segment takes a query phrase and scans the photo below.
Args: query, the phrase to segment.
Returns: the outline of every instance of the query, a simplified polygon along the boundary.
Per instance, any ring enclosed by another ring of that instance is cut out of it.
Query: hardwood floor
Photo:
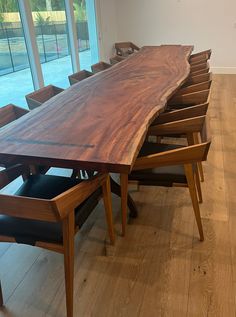
[[[130,220],[125,238],[118,235],[121,230],[119,200],[114,196],[113,205],[117,220],[116,228],[117,234],[116,244],[113,248],[107,242],[104,211],[101,204],[95,211],[77,237],[76,245],[74,308],[75,316],[114,317],[137,317],[181,316],[197,317],[208,316],[230,317],[236,315],[236,194],[236,75],[214,75],[211,102],[209,111],[212,141],[208,162],[204,163],[205,179],[203,186],[203,202],[201,210],[206,241],[200,243],[189,194],[187,188],[168,188],[140,187],[140,191],[133,191],[132,196],[137,203],[139,211],[139,218]],[[0,271],[5,307],[0,310],[0,317],[37,317],[42,316],[65,317],[65,303],[63,259],[59,254],[23,245],[11,245],[0,243]]]

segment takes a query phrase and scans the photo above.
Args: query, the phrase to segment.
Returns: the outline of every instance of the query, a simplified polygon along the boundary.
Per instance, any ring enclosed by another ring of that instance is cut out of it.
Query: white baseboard
[[[236,67],[211,67],[210,70],[211,70],[213,74],[236,74]]]

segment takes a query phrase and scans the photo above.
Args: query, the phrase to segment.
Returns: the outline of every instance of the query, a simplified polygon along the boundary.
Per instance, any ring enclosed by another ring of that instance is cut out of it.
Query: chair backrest
[[[191,65],[190,69],[191,71],[191,73],[201,70],[208,69],[209,67],[209,66],[208,62],[204,62],[202,63]]]
[[[47,200],[34,198],[9,195],[0,194],[0,214],[3,214],[14,217],[30,219],[42,221],[54,222],[58,222],[60,219],[58,212],[55,208],[53,201]]]
[[[171,111],[169,112],[165,112],[159,115],[152,125],[155,125],[169,122],[173,122],[179,120],[180,120],[197,117],[200,116],[205,116],[207,112],[209,104],[208,102],[206,103],[201,104],[194,106],[185,108]]]
[[[207,102],[208,96],[209,98],[210,89],[206,89],[208,90],[199,91],[187,94],[179,95],[173,97],[168,101],[168,105],[195,105]]]
[[[200,55],[189,59],[189,61],[190,65],[194,65],[208,61],[208,57],[207,54],[203,54],[205,55]]]
[[[162,124],[160,128],[161,133],[155,133],[159,136],[165,130],[171,132],[171,134],[186,134],[196,132],[201,133],[202,138],[200,143],[179,148],[159,153],[153,154],[143,157],[139,157],[136,161],[134,165],[133,170],[140,170],[149,169],[162,166],[179,165],[196,163],[200,161],[206,161],[208,153],[211,142],[207,127],[207,120],[206,116],[201,116],[203,117],[198,117],[171,123],[172,125],[171,129],[162,129],[163,126],[171,126],[168,124]],[[154,127],[157,131],[158,126]],[[186,121],[188,122],[186,125]],[[153,129],[153,127],[150,128]]]
[[[203,74],[192,76],[194,75],[189,76],[187,80],[182,87],[185,87],[186,86],[200,83],[212,80],[212,76],[211,72]]]
[[[25,114],[29,112],[28,110],[18,107],[12,104],[10,104],[0,108],[0,128],[13,121],[19,118]]]
[[[189,85],[179,89],[174,96],[179,95],[187,94],[200,91],[209,89],[211,88],[212,80],[208,80],[210,81],[203,82],[196,84]]]
[[[117,55],[112,57],[111,56],[110,61],[111,65],[117,64],[118,63],[124,60],[125,58],[121,56]]]
[[[23,196],[0,194],[0,214],[3,214],[15,217],[31,219],[44,221],[55,222],[61,221],[63,219],[73,210],[85,200],[98,188],[107,180],[108,176],[107,174],[98,174],[90,179],[81,182],[55,197],[51,199],[47,199],[35,198]],[[25,173],[29,175],[29,168],[19,164],[6,169],[0,172],[0,189],[4,187],[21,175]]]
[[[202,51],[192,54],[191,53],[190,60],[191,60],[197,57],[203,56],[207,56],[208,60],[211,56],[211,52],[212,53],[211,49],[206,50]]]
[[[94,64],[91,66],[91,69],[93,73],[97,73],[107,69],[111,67],[112,65],[102,61],[101,62]]]
[[[202,116],[192,117],[186,119],[182,119],[165,123],[154,125],[150,127],[148,131],[148,135],[153,135],[160,136],[164,135],[183,134],[187,134],[192,133],[199,132],[202,130],[204,122],[205,122],[205,115]]]
[[[190,76],[193,76],[191,77],[203,74],[209,73],[210,68],[208,66],[207,68],[198,70],[190,73]]]
[[[179,165],[190,164],[196,163],[202,161],[206,161],[210,146],[211,141],[207,141],[199,144],[193,145],[188,146],[168,151],[160,153],[150,155],[143,157],[139,157],[136,161],[133,170],[143,170],[150,169],[158,167],[167,166]]]
[[[63,91],[64,91],[64,89],[57,87],[53,85],[48,85],[33,92],[25,96],[29,109],[33,110],[33,109],[38,107],[42,105],[42,104]]]
[[[211,55],[211,50],[208,50],[204,51],[194,54],[191,55],[189,61],[190,65],[195,65],[200,63],[205,62],[210,59]]]
[[[140,48],[138,46],[131,42],[118,42],[120,43],[115,43],[116,54],[122,56],[126,56],[135,52],[136,51],[140,50]]]
[[[12,195],[0,194],[0,214],[4,214],[15,217],[31,219],[47,221],[58,221],[59,217],[56,212],[55,205],[48,200],[26,197],[16,196]],[[0,171],[0,187],[1,189],[10,183],[18,177],[24,174],[30,175],[29,167],[18,164],[5,169],[5,170]]]
[[[89,71],[85,70],[81,70],[83,71],[80,71],[69,76],[68,77],[70,84],[71,85],[72,85],[85,79],[93,75],[93,73]]]
[[[205,56],[201,56],[197,59],[196,60],[192,59],[194,60],[189,60],[190,67],[191,66],[196,66],[200,64],[205,63],[208,61],[207,55]]]

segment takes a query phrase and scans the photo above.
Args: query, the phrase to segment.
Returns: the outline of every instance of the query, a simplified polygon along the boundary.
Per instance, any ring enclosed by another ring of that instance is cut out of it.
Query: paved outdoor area
[[[10,103],[12,103],[25,108],[28,108],[25,99],[25,95],[33,91],[34,90],[32,81],[31,72],[29,68],[23,70],[12,73],[6,75],[0,76],[0,107]],[[73,74],[71,63],[71,59],[70,55],[65,57],[61,58],[42,64],[42,69],[44,77],[45,85],[52,84],[62,88],[66,88],[69,87],[68,75]],[[91,55],[90,50],[79,52],[80,64],[80,68],[90,70],[91,60]]]

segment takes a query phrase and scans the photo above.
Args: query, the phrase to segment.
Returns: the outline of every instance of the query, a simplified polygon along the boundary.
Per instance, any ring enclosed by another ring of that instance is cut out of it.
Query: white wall
[[[232,73],[236,73],[236,0],[117,0],[118,41],[124,41],[128,40],[140,45],[158,45],[166,43],[172,44],[194,44],[196,51],[211,48],[213,52],[211,60],[211,66],[216,67],[215,72]]]
[[[114,44],[117,40],[117,19],[116,0],[96,0],[97,13],[98,25],[99,34],[100,48],[100,59],[105,61],[109,61],[109,59],[113,54],[113,48]]]

